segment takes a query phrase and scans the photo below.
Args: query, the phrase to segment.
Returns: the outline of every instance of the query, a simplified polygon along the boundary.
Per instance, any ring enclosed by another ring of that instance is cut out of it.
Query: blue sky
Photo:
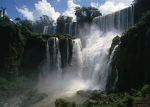
[[[108,14],[126,7],[130,6],[130,5],[132,2],[132,0],[0,0],[0,6],[6,7],[7,8],[7,12],[8,16],[14,20],[16,17],[20,17],[21,19],[36,20],[42,15],[47,15],[55,20],[61,15],[69,16],[74,18],[75,21],[75,17],[76,18],[74,14],[74,8],[78,6],[82,7],[83,6],[92,6],[97,8],[101,11],[103,15]]]

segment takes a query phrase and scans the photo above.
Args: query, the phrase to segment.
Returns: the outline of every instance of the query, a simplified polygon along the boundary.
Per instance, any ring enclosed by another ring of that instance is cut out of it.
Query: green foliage
[[[117,36],[113,38],[110,50],[109,49],[109,54],[110,56],[116,45],[119,45],[120,41],[120,37],[118,36]]]
[[[79,22],[83,22],[81,23],[86,22],[87,22],[91,23],[93,19],[94,18],[98,16],[101,16],[102,15],[98,9],[93,7],[76,7],[75,12],[75,14],[77,18],[78,23]]]
[[[148,85],[144,85],[144,86],[141,90],[142,95],[145,96],[148,94],[150,94],[150,86]]]
[[[48,97],[48,95],[43,93],[39,93],[37,89],[30,89],[29,91],[25,93],[24,97],[21,99],[22,101],[20,105],[20,107],[29,107],[29,106],[37,103],[42,100],[46,97]]]
[[[72,17],[60,16],[59,16],[57,20],[57,33],[59,34],[63,34],[64,32],[65,23],[66,24],[68,24],[72,22]]]
[[[113,58],[114,59],[112,62],[112,72],[116,71],[117,68],[118,74],[118,79],[117,88],[121,91],[126,91],[132,88],[138,88],[144,83],[150,83],[150,77],[149,79],[150,74],[149,72],[150,68],[149,65],[150,55],[149,57],[150,51],[149,52],[150,44],[150,40],[149,36],[150,32],[149,27],[150,29],[150,12],[148,12],[142,17],[140,21],[128,30],[125,32],[123,34],[120,39],[120,43],[115,52]]]
[[[119,92],[115,93],[109,93],[107,94],[101,91],[95,90],[91,93],[91,97],[83,103],[80,107],[134,107],[132,106],[138,102],[142,101],[144,105],[144,103],[146,103],[144,99],[149,99],[150,88],[149,85],[144,85],[143,88],[142,88],[138,90],[132,89],[128,92],[122,92],[124,93]]]
[[[32,30],[31,29],[32,32],[43,33],[44,26],[53,26],[54,22],[55,21],[51,18],[45,15],[41,16],[39,20],[38,20],[33,23],[31,28]]]
[[[55,103],[55,107],[76,107],[75,103],[73,102],[67,102],[66,100],[62,99],[56,99]]]
[[[2,106],[3,102],[8,98],[15,95],[20,94],[24,91],[30,88],[31,88],[31,86],[35,83],[33,82],[32,82],[28,79],[24,77],[21,77],[13,81],[8,81],[7,79],[0,77],[0,85],[1,83],[0,88],[0,106]]]
[[[8,79],[12,79],[16,77],[18,73],[18,69],[17,68],[19,64],[19,59],[21,56],[23,52],[24,41],[23,43],[24,38],[21,34],[21,30],[20,27],[16,26],[13,22],[12,23],[8,17],[3,17],[1,18],[0,19],[0,31],[1,35],[0,44],[0,52],[1,50],[0,57],[0,69],[1,71],[0,76],[5,77]]]
[[[103,91],[95,90],[91,93],[91,97],[89,98],[94,99],[102,99],[104,94],[104,92]]]

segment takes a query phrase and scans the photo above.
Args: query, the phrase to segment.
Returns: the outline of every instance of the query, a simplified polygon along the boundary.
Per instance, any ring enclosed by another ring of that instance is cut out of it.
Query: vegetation
[[[103,91],[97,90],[89,91],[81,92],[85,94],[83,95],[89,95],[85,97],[88,97],[88,101],[87,99],[83,104],[77,106],[82,107],[137,107],[141,106],[139,107],[149,107],[150,103],[150,85],[144,85],[141,89],[135,90],[137,89],[132,89],[126,92],[109,93],[107,93]],[[63,99],[57,99],[55,103],[55,106],[58,107],[75,107],[75,103],[73,102],[69,102]]]
[[[116,48],[113,59],[112,64],[112,74],[109,75],[114,76],[115,72],[118,71],[118,78],[117,89],[120,91],[124,91],[128,90],[132,88],[138,88],[142,86],[143,84],[144,83],[149,84],[150,82],[150,76],[149,69],[150,71],[149,62],[150,58],[149,55],[150,53],[149,48],[150,46],[149,41],[150,39],[148,35],[150,35],[150,29],[149,31],[150,25],[150,20],[149,22],[150,16],[150,12],[147,12],[141,19],[140,21],[124,33],[120,39],[120,43],[118,47]],[[111,80],[110,85],[108,82],[108,89],[111,89],[112,83],[114,83],[114,81],[112,82]],[[112,78],[114,78],[113,76]]]
[[[57,23],[57,33],[59,34],[63,34],[64,32],[65,24],[70,24],[72,21],[72,17],[67,17],[69,16],[65,17],[67,16],[60,16],[59,18],[58,16]]]
[[[27,89],[31,88],[33,81],[31,83],[31,78],[28,78],[28,75],[31,75],[35,73],[33,71],[29,73],[28,70],[23,70],[28,67],[26,65],[30,65],[30,64],[34,65],[34,68],[36,72],[37,75],[38,73],[36,70],[37,67],[41,61],[45,51],[45,45],[46,35],[39,34],[35,33],[33,33],[27,28],[21,24],[19,23],[16,24],[10,20],[7,16],[5,16],[0,18],[0,31],[1,35],[0,44],[0,88],[0,105],[1,107],[2,102],[6,100],[7,98],[20,93],[26,89]],[[34,56],[35,57],[31,59],[32,56],[33,54]],[[34,51],[38,53],[35,55]],[[27,57],[30,55],[31,57]],[[37,59],[35,60],[34,58],[35,58]],[[40,56],[35,56],[38,55]]]
[[[85,101],[81,106],[82,107],[100,107],[98,106],[105,107],[136,107],[140,106],[140,103],[138,102],[141,102],[141,107],[143,103],[143,106],[143,107],[145,107],[144,105],[145,105],[149,104],[150,98],[150,86],[148,85],[144,85],[143,88],[139,89],[140,90],[131,89],[130,91],[121,93],[104,93],[106,92],[96,90],[92,92],[91,97],[90,95],[89,100]]]
[[[73,102],[67,102],[66,100],[62,99],[56,99],[55,103],[55,107],[76,107],[75,103]]]
[[[45,57],[45,50],[46,42],[49,37],[59,37],[59,45],[61,57],[61,63],[62,68],[71,63],[73,44],[72,39],[75,38],[70,35],[62,35],[64,31],[65,24],[69,24],[73,21],[71,17],[60,16],[57,20],[57,33],[60,35],[54,35],[42,34],[44,26],[53,26],[55,21],[44,14],[38,21],[34,22],[27,20],[21,20],[20,18],[16,18],[16,23],[12,22],[5,14],[5,8],[3,8],[3,17],[0,17],[0,31],[1,35],[0,44],[0,106],[2,106],[2,102],[11,96],[19,94],[33,85],[33,79],[37,79],[39,71],[37,69],[38,66]],[[136,22],[140,16],[144,17],[136,24],[128,30],[124,32],[121,38],[117,36],[113,39],[112,45],[109,51],[109,54],[111,54],[117,44],[118,46],[114,53],[112,64],[112,71],[108,81],[107,89],[109,93],[97,90],[92,91],[91,93],[86,96],[90,98],[82,104],[81,107],[100,107],[98,106],[107,107],[127,107],[138,106],[140,101],[149,104],[150,100],[150,86],[146,85],[142,88],[143,84],[150,84],[150,66],[149,68],[150,54],[150,36],[150,12],[143,16],[143,12],[149,8],[147,5],[149,1],[143,2],[146,6],[137,12],[137,8],[135,14],[136,18]],[[79,23],[87,23],[91,24],[93,18],[102,15],[96,8],[92,7],[76,7],[75,14]],[[28,101],[29,104],[33,104],[38,101],[42,99],[47,96],[44,94],[40,95],[36,93],[36,91],[33,92],[31,91],[27,98],[23,98],[25,103]],[[57,99],[55,103],[56,107],[75,107],[75,102],[68,102],[62,99]],[[120,92],[117,93],[112,93],[111,90],[116,77],[116,70],[119,75],[116,90]],[[139,4],[143,0],[139,0],[134,8],[143,7],[143,5]],[[69,57],[66,56],[68,52],[69,50]],[[35,94],[39,95],[36,98]],[[33,33],[37,31],[39,33]],[[134,87],[136,89],[130,89]]]
[[[22,92],[27,90],[31,89],[31,87],[35,85],[35,83],[27,78],[22,76],[22,77],[17,78],[16,80],[10,81],[5,78],[1,77],[0,78],[0,85],[1,83],[0,88],[0,106],[3,107],[4,102],[9,98],[13,96],[16,96],[22,94]]]
[[[75,12],[76,18],[77,16],[77,21],[80,23],[85,23],[83,22],[91,23],[93,19],[94,18],[98,16],[101,16],[102,15],[98,9],[93,7],[76,7]]]
[[[66,55],[68,42],[69,42],[69,59],[62,59],[63,64],[61,65],[67,64],[72,61],[71,60],[72,50],[72,40],[70,39],[76,38],[69,35],[53,35],[43,34],[31,32],[30,25],[31,24],[29,21],[25,20],[24,21],[19,18],[16,18],[16,24],[9,19],[9,18],[5,16],[0,18],[0,31],[1,35],[0,44],[0,52],[1,50],[0,57],[0,104],[1,104],[8,98],[14,95],[16,95],[27,89],[31,88],[31,84],[36,80],[37,80],[39,72],[38,67],[41,63],[45,57],[46,43],[47,39],[51,37],[57,37],[60,39],[61,55]],[[40,19],[44,21],[41,23],[49,23],[44,19]],[[42,99],[40,98],[44,98],[40,96],[36,98]],[[66,22],[69,22],[69,19],[67,19]],[[44,17],[48,18],[45,16],[44,16]],[[63,57],[66,58],[68,57]]]
[[[149,12],[150,8],[150,5],[149,7],[150,1],[148,0],[134,0],[134,23],[138,23],[142,16],[147,13],[148,10]]]
[[[44,15],[40,17],[40,19],[34,22],[33,23],[32,28],[32,32],[43,33],[44,26],[53,26],[54,24],[54,20],[51,18],[45,15]],[[49,31],[48,30],[48,32],[49,32]]]

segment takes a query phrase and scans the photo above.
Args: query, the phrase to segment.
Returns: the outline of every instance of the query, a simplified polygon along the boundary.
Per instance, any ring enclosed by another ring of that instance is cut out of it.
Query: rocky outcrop
[[[149,7],[150,1],[148,0],[134,0],[139,2],[135,3],[134,8],[134,23],[138,23],[138,22],[143,15],[149,10],[150,10],[150,5]]]
[[[118,73],[118,81],[116,85],[117,85],[118,90],[123,91],[128,90],[131,88],[136,88],[140,87],[145,83],[149,84],[150,82],[150,68],[149,64],[150,58],[150,41],[149,43],[150,39],[150,12],[148,12],[139,22],[123,34],[119,41],[121,41],[119,45],[116,49],[114,55],[112,63],[112,73],[116,71],[117,69]],[[109,89],[111,85],[108,84]]]
[[[32,76],[32,73],[33,75],[38,74],[38,70],[37,69],[38,67],[41,63],[45,57],[46,41],[44,40],[40,37],[39,38],[40,34],[35,34],[37,35],[30,33],[28,34],[24,34],[26,40],[25,40],[26,42],[24,47],[24,51],[22,57],[21,56],[21,61],[20,68],[22,72],[23,70],[23,74],[28,76]]]
[[[60,62],[61,68],[65,68],[66,66],[71,64],[73,47],[73,43],[72,38],[68,37],[65,36],[67,35],[60,35],[62,36],[54,37],[50,37],[48,40],[48,46],[49,54],[48,52],[50,59],[48,59],[50,62],[51,69],[53,69],[57,68],[57,66],[60,60]]]
[[[72,39],[64,38],[59,40],[59,45],[61,57],[61,66],[62,68],[66,67],[66,65],[70,64],[72,59],[72,50],[73,48]]]
[[[20,30],[17,26],[16,27],[14,23],[10,22],[10,20],[6,17],[2,17],[4,18],[0,19],[0,31],[1,35],[0,44],[0,77],[4,77],[10,80],[11,80],[18,75],[19,69],[18,71],[18,67],[20,64],[20,59],[24,51],[24,46],[23,39],[25,39],[21,36],[21,32]]]

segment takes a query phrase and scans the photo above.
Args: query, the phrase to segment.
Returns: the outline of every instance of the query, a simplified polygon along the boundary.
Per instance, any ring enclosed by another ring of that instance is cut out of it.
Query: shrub
[[[75,103],[73,102],[69,102],[63,99],[56,99],[55,104],[56,107],[76,107]]]

